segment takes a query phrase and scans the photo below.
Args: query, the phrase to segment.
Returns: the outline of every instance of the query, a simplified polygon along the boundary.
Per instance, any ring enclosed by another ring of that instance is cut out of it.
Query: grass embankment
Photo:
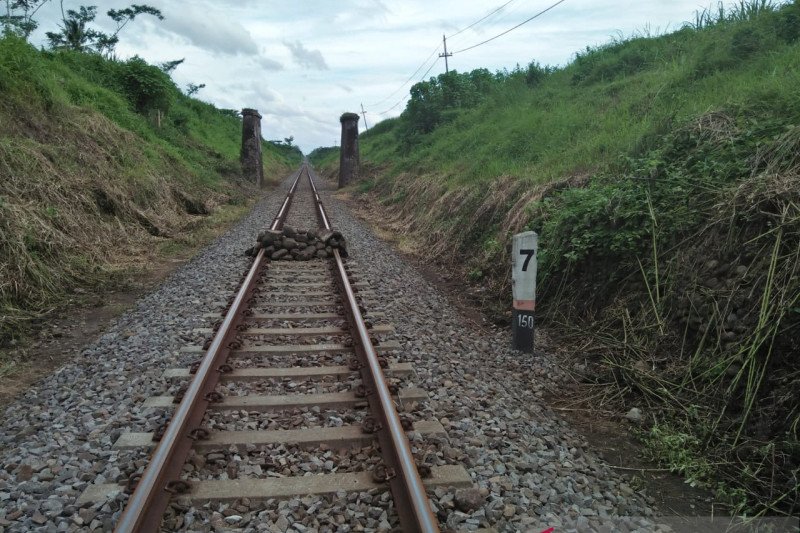
[[[234,113],[182,95],[167,74],[137,58],[122,62],[84,53],[39,51],[15,37],[0,38],[0,187],[0,346],[21,336],[31,319],[60,306],[75,288],[95,288],[112,283],[132,267],[145,267],[155,252],[167,253],[196,245],[218,228],[244,213],[248,203],[259,192],[241,181],[238,161],[241,138],[241,121]],[[302,158],[299,151],[264,143],[265,175],[277,180]]]
[[[338,165],[339,157],[339,147],[319,147],[312,151],[308,156],[309,161],[314,165],[325,168],[331,168],[332,165]]]
[[[338,178],[338,171],[340,152],[338,147],[319,147],[308,154],[308,160],[322,176],[328,179]]]
[[[535,64],[508,73],[451,73],[416,86],[401,118],[381,122],[360,138],[366,180],[354,188],[373,191],[392,212],[394,226],[424,245],[424,257],[462,266],[469,278],[494,290],[499,315],[507,309],[510,291],[507,251],[512,233],[531,228],[540,233],[539,315],[582,346],[579,358],[590,362],[588,381],[607,385],[593,403],[605,400],[644,407],[650,421],[641,433],[651,453],[692,482],[709,484],[735,510],[753,513],[798,512],[800,389],[800,146],[800,3],[751,2],[726,10],[698,13],[694,23],[666,36],[639,36],[580,52],[568,66],[552,70]]]

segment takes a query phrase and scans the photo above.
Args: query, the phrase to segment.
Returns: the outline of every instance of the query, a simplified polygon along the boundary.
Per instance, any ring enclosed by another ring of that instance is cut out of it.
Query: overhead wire
[[[442,48],[442,45],[438,45],[434,50],[423,62],[412,74],[404,83],[393,92],[386,97],[379,101],[368,105],[368,107],[372,107],[380,104],[391,98],[406,86],[438,51]]]
[[[396,103],[388,109],[379,113],[380,115],[384,115],[390,111],[394,109],[410,97],[410,91],[409,94],[405,95]],[[424,80],[427,75],[438,62],[440,58],[438,56],[436,59],[430,66],[422,76],[421,75],[420,81]]]
[[[567,0],[560,0],[529,18],[509,29],[503,32],[483,41],[465,48],[452,52],[452,54],[457,54],[476,48],[492,41],[507,34],[541,16],[566,1]]]
[[[476,48],[503,36],[541,16],[567,0],[559,0],[548,7],[509,29],[488,39],[471,46],[452,52],[452,54],[461,53]],[[383,103],[405,87],[427,63],[443,46],[438,45],[434,50],[401,86],[386,97],[379,101],[368,105],[370,107]],[[503,4],[475,22],[451,35],[450,38],[454,37],[465,31],[474,27],[505,8],[516,0],[509,0]],[[392,106],[377,114],[384,115],[393,110],[410,97],[410,93],[405,95]],[[437,57],[422,76],[419,81],[424,80],[427,75],[437,63],[439,58]]]
[[[414,72],[410,75],[408,79],[394,91],[381,100],[367,105],[367,107],[374,107],[390,99],[406,86],[419,72],[427,63],[442,47],[442,45],[438,45],[433,51]],[[502,10],[510,4],[517,0],[508,0],[508,1],[481,18],[464,28],[449,36],[448,38],[451,38],[472,28]],[[401,101],[396,104],[380,115],[393,109],[402,102],[402,98]],[[428,72],[430,72],[432,65],[422,77],[424,79]]]
[[[472,28],[481,22],[482,22],[503,9],[507,6],[517,0],[509,0],[477,21],[447,37],[452,38]]]

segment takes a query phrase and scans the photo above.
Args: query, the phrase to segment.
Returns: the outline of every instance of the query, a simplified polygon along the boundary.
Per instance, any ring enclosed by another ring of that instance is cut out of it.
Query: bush
[[[408,149],[421,141],[421,136],[431,132],[440,125],[450,122],[464,110],[475,107],[508,78],[507,74],[500,72],[493,76],[487,69],[480,68],[467,73],[450,72],[413,85],[410,91],[411,97],[401,117],[401,126],[399,130],[399,138],[404,148]]]
[[[778,13],[778,19],[776,25],[776,32],[779,37],[785,41],[791,43],[796,41],[800,36],[800,4],[796,4],[786,8]]]
[[[189,123],[191,119],[191,115],[186,111],[182,109],[178,109],[173,112],[170,115],[172,122],[176,128],[180,131],[185,134],[189,132]]]
[[[599,47],[594,49],[588,48],[585,53],[577,55],[574,63],[577,68],[573,75],[573,84],[589,84],[612,80],[637,73],[649,67],[652,63],[657,51],[656,44],[648,42],[644,39],[640,38]]]
[[[318,147],[311,152],[308,156],[309,161],[316,166],[320,166],[329,161],[333,162],[334,161],[338,162],[339,156],[339,147]]]
[[[525,71],[525,82],[528,86],[533,87],[537,86],[542,81],[551,73],[551,69],[547,67],[542,67],[537,61],[532,61]]]
[[[141,57],[135,56],[122,64],[122,68],[120,73],[122,86],[129,100],[136,110],[143,113],[153,110],[159,109],[164,112],[168,110],[175,97],[177,90],[169,76],[158,68],[147,63]]]
[[[742,59],[749,57],[759,50],[763,38],[753,27],[745,27],[736,31],[732,37],[731,48],[732,53],[735,58]]]
[[[389,118],[381,121],[374,125],[367,131],[362,134],[361,137],[379,135],[389,131],[396,127],[398,120],[397,118]]]

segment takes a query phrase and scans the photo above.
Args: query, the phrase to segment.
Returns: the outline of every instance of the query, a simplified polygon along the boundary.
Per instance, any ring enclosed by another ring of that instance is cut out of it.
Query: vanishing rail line
[[[399,415],[395,403],[426,399],[425,392],[410,386],[399,388],[384,375],[384,369],[394,378],[414,375],[411,365],[384,355],[398,352],[397,342],[377,340],[380,335],[394,330],[389,324],[372,324],[378,313],[365,320],[367,287],[355,280],[353,263],[333,247],[330,258],[305,261],[271,261],[265,248],[261,248],[216,329],[206,331],[213,334],[203,347],[188,347],[185,351],[203,355],[191,368],[168,369],[165,379],[189,381],[176,395],[148,398],[145,407],[170,408],[177,403],[169,423],[158,433],[123,433],[115,447],[132,448],[157,444],[143,473],[134,480],[136,486],[115,528],[119,532],[158,531],[174,494],[197,504],[210,501],[259,500],[316,494],[331,494],[343,489],[361,491],[388,483],[403,531],[439,531],[438,522],[428,502],[425,485],[471,486],[469,475],[461,466],[425,467],[425,483],[420,475],[405,431],[444,435],[444,429],[435,421],[416,421]],[[345,447],[372,441],[377,438],[382,458],[368,471],[324,474],[277,478],[259,476],[233,479],[187,480],[183,469],[190,455],[237,446],[299,445],[305,448],[326,445]],[[213,413],[239,410],[264,412],[313,407],[369,410],[369,415],[361,414],[361,425],[296,429],[217,431],[208,426]],[[313,170],[304,164],[299,170],[269,230],[281,232],[295,203],[306,207],[305,220],[316,218],[317,229],[331,231],[332,225],[313,179]],[[314,394],[254,394],[245,387],[226,395],[229,387],[264,386],[277,380],[310,380],[327,379],[334,391]],[[91,485],[81,497],[84,502],[101,499],[117,486]],[[329,354],[351,355],[346,365],[332,363]],[[344,342],[329,342],[340,336]]]

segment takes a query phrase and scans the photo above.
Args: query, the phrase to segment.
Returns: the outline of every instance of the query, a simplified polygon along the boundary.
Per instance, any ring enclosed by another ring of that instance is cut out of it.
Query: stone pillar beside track
[[[254,109],[246,108],[242,110],[243,123],[242,134],[242,144],[240,158],[243,174],[245,178],[255,183],[260,187],[264,185],[264,180],[261,145],[261,120],[262,116]]]
[[[358,129],[359,115],[347,112],[340,116],[341,128],[341,141],[339,178],[338,187],[342,188],[358,178],[360,160],[359,156],[358,135]]]

